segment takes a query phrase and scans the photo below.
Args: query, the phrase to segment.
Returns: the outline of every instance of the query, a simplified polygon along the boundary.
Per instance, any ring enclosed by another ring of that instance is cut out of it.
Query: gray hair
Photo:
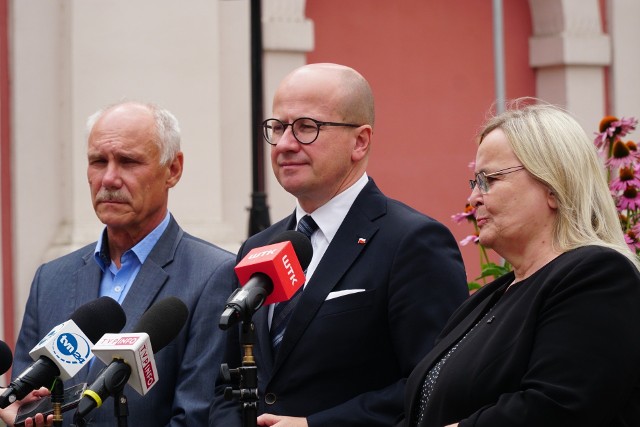
[[[161,108],[154,104],[128,101],[121,101],[99,110],[87,118],[86,129],[87,135],[89,135],[95,124],[105,113],[119,106],[127,104],[136,104],[147,108],[154,116],[156,131],[156,137],[155,141],[160,151],[160,164],[165,166],[170,164],[180,150],[181,137],[179,123],[175,116],[167,110]]]

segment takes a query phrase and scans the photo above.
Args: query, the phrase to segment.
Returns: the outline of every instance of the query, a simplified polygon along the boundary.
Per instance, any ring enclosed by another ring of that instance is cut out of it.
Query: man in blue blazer
[[[97,242],[41,266],[34,277],[17,344],[13,372],[14,377],[31,364],[28,351],[55,326],[67,320],[78,307],[102,295],[110,296],[121,304],[127,318],[123,332],[132,331],[144,312],[157,301],[169,296],[177,296],[190,309],[186,324],[174,340],[155,355],[160,381],[143,397],[128,386],[123,390],[129,401],[129,425],[146,427],[206,425],[215,382],[223,356],[222,332],[216,326],[226,299],[232,288],[234,259],[230,253],[185,233],[167,210],[168,192],[181,178],[183,164],[178,123],[171,113],[152,105],[127,102],[110,106],[89,118],[88,159],[88,177],[95,213],[106,226]],[[112,426],[116,423],[112,402],[107,403],[86,417],[91,426]],[[96,359],[71,380],[65,382],[65,388],[80,382],[92,382],[105,364]],[[65,425],[69,425],[74,413],[65,414]]]
[[[451,313],[468,295],[465,272],[457,245],[449,230],[436,221],[397,201],[387,198],[366,174],[374,120],[373,96],[366,80],[353,69],[335,64],[313,64],[296,69],[284,79],[275,93],[272,118],[264,122],[265,139],[271,144],[272,167],[279,183],[297,199],[296,212],[247,240],[236,258],[241,259],[253,248],[263,246],[285,230],[295,229],[302,218],[310,216],[315,230],[311,236],[313,257],[306,273],[306,284],[293,309],[280,341],[273,339],[274,331],[281,328],[277,306],[266,306],[253,315],[256,333],[254,353],[258,371],[259,416],[256,423],[261,426],[293,427],[390,426],[402,415],[402,403],[405,380],[415,366],[432,347],[435,338]],[[241,410],[218,399],[212,407],[209,426],[241,426]],[[239,349],[228,358],[239,355]]]

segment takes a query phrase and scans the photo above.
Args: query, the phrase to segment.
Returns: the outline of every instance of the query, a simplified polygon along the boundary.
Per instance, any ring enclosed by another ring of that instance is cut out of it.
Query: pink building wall
[[[369,173],[387,195],[400,200],[437,219],[450,228],[458,242],[473,231],[470,224],[456,225],[451,219],[452,214],[462,211],[470,192],[468,182],[472,174],[467,164],[475,158],[475,136],[495,98],[491,2],[470,0],[436,1],[414,0],[308,0],[306,13],[315,25],[315,49],[307,55],[308,62],[335,62],[352,66],[363,74],[372,86],[376,100],[376,120]],[[528,61],[528,40],[532,32],[529,5],[526,0],[504,1],[504,20],[507,99],[535,95],[535,74]],[[475,278],[479,272],[478,249],[471,245],[461,248],[469,279]]]
[[[4,301],[13,301],[13,225],[11,193],[12,180],[11,175],[12,168],[11,161],[12,157],[11,148],[11,120],[9,62],[9,17],[7,0],[0,0],[0,215],[0,240],[2,297]],[[10,346],[14,341],[14,312],[13,305],[5,304],[2,309],[3,330],[2,335]]]

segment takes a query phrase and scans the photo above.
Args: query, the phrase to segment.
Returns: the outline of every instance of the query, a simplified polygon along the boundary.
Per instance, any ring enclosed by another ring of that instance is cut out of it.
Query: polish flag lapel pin
[[[359,237],[357,243],[360,245],[365,245],[367,240],[364,238]]]

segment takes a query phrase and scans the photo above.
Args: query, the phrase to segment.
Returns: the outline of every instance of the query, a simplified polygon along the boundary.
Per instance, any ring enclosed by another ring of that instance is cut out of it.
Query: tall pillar
[[[273,95],[282,78],[295,68],[306,64],[306,54],[312,50],[314,46],[313,22],[304,16],[306,0],[263,0],[263,40],[264,56],[263,60],[264,78],[264,115],[271,117]],[[283,190],[276,180],[272,172],[269,155],[267,148],[265,158],[265,169],[267,176],[266,185],[272,223],[292,213],[295,205],[294,197]]]
[[[588,133],[595,130],[606,109],[604,69],[611,63],[610,37],[603,32],[601,22],[601,13],[598,0],[529,0],[533,22],[533,35],[530,40],[530,65],[536,69],[537,97],[551,103],[563,106],[573,113]]]

